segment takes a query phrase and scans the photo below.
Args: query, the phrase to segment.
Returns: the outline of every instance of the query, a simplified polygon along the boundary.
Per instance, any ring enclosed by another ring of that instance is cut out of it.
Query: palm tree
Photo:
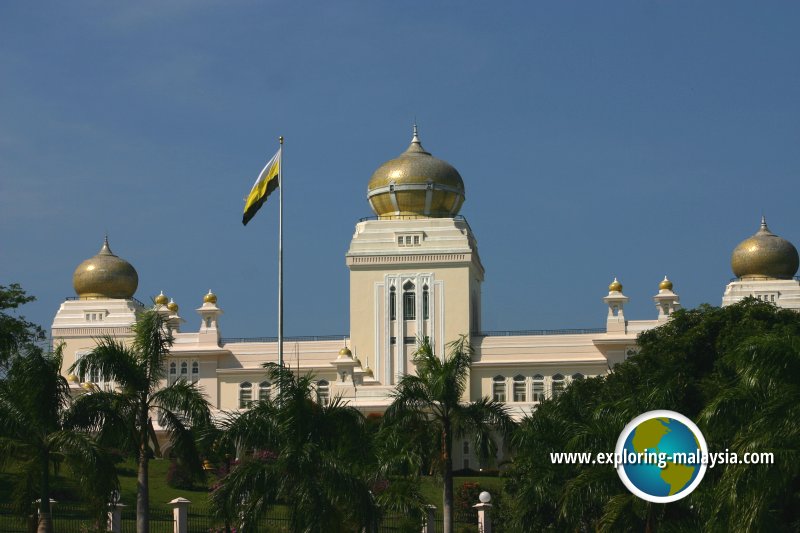
[[[230,414],[223,423],[224,435],[221,445],[236,450],[238,462],[211,495],[212,508],[230,524],[234,523],[240,531],[258,531],[258,520],[277,504],[289,506],[291,531],[316,532],[358,531],[376,523],[376,509],[368,481],[372,455],[363,415],[356,409],[345,405],[337,397],[326,405],[318,404],[311,375],[295,376],[289,369],[273,364],[265,364],[272,382],[279,384],[277,397],[256,402],[248,411]]]
[[[70,427],[69,421],[74,407],[71,403],[68,383],[60,374],[62,355],[60,347],[53,353],[46,353],[37,348],[31,348],[26,354],[12,356],[5,380],[0,380],[0,466],[11,463],[20,473],[15,493],[20,507],[28,508],[35,493],[39,498],[38,532],[51,533],[53,528],[50,508],[51,468],[64,464],[72,474],[76,485],[94,506],[102,510],[111,491],[119,488],[112,461],[89,434]]]
[[[453,469],[451,453],[454,439],[469,436],[474,438],[476,451],[482,458],[495,457],[498,447],[493,434],[498,431],[505,437],[509,437],[514,425],[504,404],[485,397],[468,404],[462,401],[468,382],[472,351],[464,336],[449,345],[449,355],[443,359],[436,355],[427,338],[422,339],[413,357],[417,375],[407,374],[401,378],[393,395],[393,401],[386,413],[386,420],[389,425],[398,428],[413,426],[424,426],[437,435],[439,449],[436,460],[443,476],[444,532],[452,533],[453,502]]]
[[[69,372],[75,372],[83,380],[84,376],[94,374],[114,382],[116,387],[112,392],[96,389],[76,400],[77,413],[74,421],[99,433],[101,442],[119,445],[136,452],[138,462],[137,499],[137,533],[149,533],[149,461],[152,455],[160,456],[161,452],[152,420],[152,415],[157,415],[160,424],[168,433],[173,454],[184,459],[190,467],[200,468],[192,427],[201,428],[210,425],[209,406],[203,394],[195,384],[180,380],[165,386],[166,362],[173,339],[158,311],[152,309],[141,313],[133,327],[134,337],[130,346],[112,337],[105,337],[99,340],[96,348],[72,365]]]

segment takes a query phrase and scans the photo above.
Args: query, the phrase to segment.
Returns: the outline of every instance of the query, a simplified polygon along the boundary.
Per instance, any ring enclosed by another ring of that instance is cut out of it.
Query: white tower
[[[373,175],[368,185],[368,200],[376,215],[375,219],[364,219],[357,224],[346,258],[350,273],[350,304],[351,342],[371,361],[375,379],[385,385],[395,384],[400,375],[413,371],[412,356],[419,338],[428,337],[439,354],[444,354],[446,343],[480,330],[480,297],[484,271],[478,253],[476,240],[468,223],[458,212],[464,200],[464,184],[458,171],[448,163],[434,157],[422,147],[415,125],[411,144],[404,153],[380,166]]]

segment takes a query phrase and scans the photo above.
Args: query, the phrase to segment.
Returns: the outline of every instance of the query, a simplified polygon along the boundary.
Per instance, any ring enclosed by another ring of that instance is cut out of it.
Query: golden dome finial
[[[608,290],[609,288],[609,292],[622,292],[623,287],[616,277],[615,276],[613,282],[609,285]]]
[[[665,275],[664,279],[659,283],[659,290],[667,290],[671,291],[673,288],[673,283],[669,280],[667,276]]]
[[[176,314],[178,313],[179,308],[178,304],[173,300],[175,299],[170,299],[169,303],[167,304],[167,308],[171,311]]]
[[[208,293],[205,295],[203,299],[204,303],[216,304],[217,302],[217,296],[209,289]]]
[[[344,346],[339,352],[338,354],[338,358],[352,358],[352,352],[346,347],[348,346]]]
[[[154,300],[157,305],[162,306],[160,305],[165,305],[169,302],[169,298],[164,294],[162,289],[159,295],[158,294]]]

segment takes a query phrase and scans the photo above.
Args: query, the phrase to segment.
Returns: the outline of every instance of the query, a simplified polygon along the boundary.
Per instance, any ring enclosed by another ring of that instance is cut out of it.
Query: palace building
[[[357,223],[345,259],[350,272],[350,331],[348,337],[287,339],[299,353],[299,371],[315,375],[318,398],[324,402],[338,395],[365,413],[381,412],[391,403],[390,395],[401,374],[414,372],[413,355],[418,337],[428,337],[438,353],[444,354],[446,344],[466,333],[475,352],[465,402],[487,396],[506,402],[516,418],[521,418],[545,398],[556,396],[575,380],[606,373],[635,352],[637,334],[666,322],[681,303],[671,280],[663,278],[653,296],[655,308],[651,319],[629,320],[625,313],[626,298],[621,282],[614,278],[605,295],[600,294],[608,309],[604,329],[506,332],[486,332],[481,327],[482,282],[485,274],[472,228],[459,213],[466,195],[464,182],[455,167],[424,150],[415,129],[408,150],[379,167],[368,182],[367,199],[376,216]],[[246,409],[250,403],[273,393],[261,364],[278,360],[277,340],[264,338],[227,340],[221,336],[223,311],[216,295],[209,291],[197,308],[183,315],[177,304],[162,293],[154,300],[175,335],[167,370],[169,380],[185,379],[199,384],[216,411]],[[130,340],[135,319],[145,306],[134,298],[139,278],[132,265],[112,252],[107,240],[97,254],[80,264],[72,277],[76,296],[63,301],[52,324],[52,340],[64,343],[64,369],[93,348],[97,337],[107,335]],[[759,230],[733,250],[731,265],[736,278],[724,289],[723,306],[752,296],[782,307],[800,310],[800,281],[794,277],[798,268],[798,252],[792,244],[772,233],[763,219]],[[454,448],[457,467],[478,466],[467,442]],[[86,384],[71,375],[67,377],[74,389],[112,386],[95,375]],[[200,327],[187,327],[185,318]]]

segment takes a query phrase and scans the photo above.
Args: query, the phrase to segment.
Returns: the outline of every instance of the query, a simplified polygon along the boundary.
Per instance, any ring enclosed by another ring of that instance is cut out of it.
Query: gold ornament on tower
[[[172,312],[176,314],[178,313],[179,309],[179,308],[178,304],[173,300],[175,299],[171,299],[169,303],[167,304],[167,308]]]
[[[396,158],[382,164],[373,174],[368,185],[368,199],[374,212],[382,218],[425,217],[446,218],[455,216],[459,211],[465,199],[464,183],[458,171],[450,164],[434,157],[422,147],[415,123],[411,143],[407,150]]]
[[[217,296],[209,289],[208,293],[205,295],[203,299],[204,303],[216,304],[217,302]]]
[[[168,297],[161,291],[159,295],[154,300],[157,305],[166,305],[169,301]]]
[[[623,288],[622,284],[618,281],[616,277],[615,277],[612,283],[608,286],[609,292],[621,292]]]
[[[664,280],[662,280],[659,284],[659,290],[667,290],[671,291],[673,288],[673,284],[665,275]]]
[[[797,271],[799,260],[797,250],[792,243],[772,233],[767,226],[765,218],[762,216],[760,229],[756,234],[740,243],[734,250],[731,257],[731,267],[736,277],[745,280],[774,279],[791,279]]]
[[[75,270],[73,276],[73,286],[76,293],[81,299],[128,299],[132,298],[138,286],[138,274],[131,264],[115,255],[111,252],[107,236],[97,255],[82,262]]]

